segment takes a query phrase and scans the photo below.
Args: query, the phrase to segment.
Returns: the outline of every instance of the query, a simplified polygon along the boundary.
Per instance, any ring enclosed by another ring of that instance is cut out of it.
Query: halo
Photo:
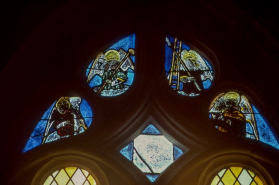
[[[183,61],[188,60],[189,60],[197,67],[199,67],[199,64],[197,62],[197,57],[195,53],[190,51],[189,52],[185,52],[182,57],[182,59]]]
[[[108,50],[105,54],[104,58],[105,58],[107,62],[108,60],[108,62],[113,60],[120,61],[120,56],[118,51],[114,50]]]
[[[235,92],[229,92],[225,94],[224,97],[225,102],[227,102],[231,101],[235,103],[237,106],[239,104],[240,100],[241,99],[239,94]]]

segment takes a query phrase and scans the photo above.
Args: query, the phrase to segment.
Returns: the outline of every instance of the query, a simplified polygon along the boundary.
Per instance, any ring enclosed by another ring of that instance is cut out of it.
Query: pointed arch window
[[[211,87],[214,77],[214,75],[212,67],[207,60],[203,57],[197,52],[193,50],[187,45],[183,42],[177,38],[172,37],[171,35],[166,35],[165,52],[165,70],[168,83],[171,87],[174,90],[178,93],[185,96],[199,96],[203,91],[208,89]]]
[[[95,59],[91,61],[86,71],[87,82],[94,92],[103,96],[109,96],[107,97],[117,96],[124,93],[132,84],[134,79],[135,61],[135,43],[136,39],[135,34],[132,34],[120,40],[108,48],[104,51],[98,54]]]
[[[36,147],[42,144],[52,142],[60,139],[65,138],[72,136],[77,135],[86,131],[90,126],[92,122],[93,116],[92,110],[87,101],[79,97],[61,97],[51,105],[43,115],[41,119],[38,123],[31,135],[24,149],[23,148],[23,153]]]
[[[254,105],[250,103],[248,99],[245,96],[235,92],[228,92],[226,93],[222,93],[217,96],[212,102],[209,109],[209,118],[212,119],[217,129],[222,132],[228,132],[239,136],[257,140],[270,145],[278,149],[279,149],[278,140],[277,142],[276,136],[271,129],[269,125],[265,120],[263,116]]]

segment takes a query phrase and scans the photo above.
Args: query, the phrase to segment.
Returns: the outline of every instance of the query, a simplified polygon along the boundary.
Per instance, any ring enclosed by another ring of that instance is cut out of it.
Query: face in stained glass
[[[47,143],[64,138],[65,138],[85,132],[91,124],[92,120],[92,112],[91,108],[87,102],[83,99],[79,97],[61,97],[51,105],[41,118],[30,137],[23,151],[23,153],[33,148],[42,144]]]
[[[176,91],[180,94],[186,96],[197,96],[201,94],[204,90],[209,89],[212,83],[214,77],[212,68],[206,59],[202,57],[196,51],[189,49],[191,48],[181,41],[169,35],[166,36],[165,51],[165,70],[168,82],[172,89]]]
[[[156,129],[153,125],[149,125],[141,134],[125,147],[120,151],[121,154],[134,163],[134,165],[138,167],[147,177],[153,183],[163,171],[185,152],[183,151],[172,143],[166,138],[162,135],[160,131]]]
[[[226,132],[231,133],[238,136],[258,140],[279,149],[278,142],[268,124],[263,118],[263,117],[252,103],[251,105],[249,101],[244,95],[241,95],[235,92],[228,92],[226,93],[222,93],[217,96],[213,101],[210,106],[209,111],[209,116],[213,121],[217,129],[222,132]]]
[[[75,167],[66,167],[66,168],[58,170],[54,172],[48,177],[44,183],[44,185],[97,185],[97,184],[94,178],[90,175],[88,171]]]
[[[222,170],[215,176],[211,183],[211,185],[220,185],[218,184],[227,185],[263,185],[263,183],[261,179],[260,179],[258,175],[251,171],[241,167],[230,167]]]
[[[103,52],[97,55],[95,59],[90,63],[86,72],[87,80],[88,83],[95,93],[99,94],[102,96],[116,96],[124,93],[132,84],[134,78],[135,62],[135,34],[132,34],[120,40],[111,46]]]

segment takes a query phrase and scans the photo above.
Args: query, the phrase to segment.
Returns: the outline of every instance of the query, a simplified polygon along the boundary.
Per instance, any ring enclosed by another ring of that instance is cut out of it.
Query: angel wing
[[[256,140],[259,140],[259,135],[258,135],[256,122],[254,116],[253,110],[248,100],[245,96],[242,95],[241,97],[241,101],[240,101],[239,105],[241,109],[241,111],[245,116],[246,120],[251,126],[253,130]]]
[[[103,76],[104,71],[103,67],[105,63],[106,65],[106,60],[104,58],[104,54],[102,53],[100,53],[96,58],[93,63],[90,70],[87,78],[87,82],[91,82],[89,81],[97,74],[101,76]]]
[[[219,109],[222,105],[223,103],[224,105],[224,94],[226,93],[222,93],[218,95],[212,102],[209,109],[209,113],[219,113],[220,111],[220,109]]]

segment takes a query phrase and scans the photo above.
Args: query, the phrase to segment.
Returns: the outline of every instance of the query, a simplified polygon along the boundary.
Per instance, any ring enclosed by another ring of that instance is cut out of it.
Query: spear
[[[109,77],[107,80],[111,80],[111,79],[115,74],[117,71],[125,61],[130,55],[134,55],[135,53],[134,49],[129,49],[127,54],[124,56],[120,62],[120,63]],[[98,94],[100,93],[107,84],[107,82],[105,82],[100,88],[97,93]]]

